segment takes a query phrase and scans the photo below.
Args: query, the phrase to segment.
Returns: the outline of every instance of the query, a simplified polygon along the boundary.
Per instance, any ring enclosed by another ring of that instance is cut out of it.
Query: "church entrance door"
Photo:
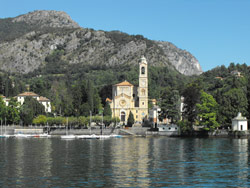
[[[126,114],[125,112],[121,112],[121,121],[124,122],[125,122]]]

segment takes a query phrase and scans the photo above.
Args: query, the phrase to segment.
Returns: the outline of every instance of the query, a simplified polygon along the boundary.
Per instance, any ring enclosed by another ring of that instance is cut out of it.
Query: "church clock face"
[[[126,101],[125,100],[121,100],[119,103],[122,107],[126,105]]]

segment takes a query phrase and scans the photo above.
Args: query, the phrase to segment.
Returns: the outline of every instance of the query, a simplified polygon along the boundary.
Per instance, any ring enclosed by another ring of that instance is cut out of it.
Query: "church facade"
[[[144,118],[148,118],[148,65],[145,57],[140,58],[139,67],[139,86],[137,87],[126,81],[113,85],[112,92],[112,101],[110,105],[112,112],[112,117],[119,117],[121,123],[127,123],[128,118],[130,111],[133,113],[134,118],[136,122],[142,122]]]

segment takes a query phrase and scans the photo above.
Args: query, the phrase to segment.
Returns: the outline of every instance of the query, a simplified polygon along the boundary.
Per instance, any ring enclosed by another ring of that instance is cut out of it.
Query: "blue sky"
[[[203,70],[206,71],[221,65],[227,66],[232,62],[250,65],[250,0],[91,0],[87,1],[83,0],[27,0],[7,0],[9,1],[0,0],[0,18],[13,17],[36,10],[58,10],[67,12],[71,17],[75,21],[82,27],[108,31],[117,30],[131,34],[140,34],[149,39],[156,40],[167,41],[171,42],[180,48],[191,52],[199,61]]]

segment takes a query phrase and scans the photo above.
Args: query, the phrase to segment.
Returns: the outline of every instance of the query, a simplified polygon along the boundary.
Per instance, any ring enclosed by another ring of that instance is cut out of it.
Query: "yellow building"
[[[112,112],[112,117],[119,117],[122,123],[127,123],[127,121],[130,111],[133,113],[135,121],[139,122],[143,122],[143,118],[148,117],[148,65],[145,57],[140,58],[139,67],[139,87],[136,87],[127,81],[124,81],[115,85],[113,85],[112,92],[112,101],[110,105]]]

